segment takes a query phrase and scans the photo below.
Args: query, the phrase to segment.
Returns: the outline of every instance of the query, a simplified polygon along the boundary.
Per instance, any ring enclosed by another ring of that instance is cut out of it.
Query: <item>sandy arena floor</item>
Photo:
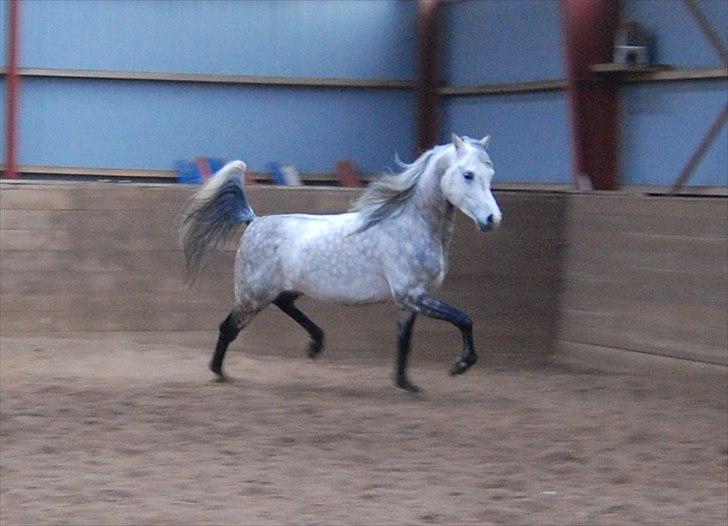
[[[485,357],[468,375],[452,379],[445,372],[457,349],[447,352],[448,362],[427,363],[414,357],[411,377],[426,391],[418,396],[391,387],[392,356],[350,356],[345,350],[329,349],[315,362],[304,357],[303,347],[280,354],[246,354],[235,347],[225,366],[234,383],[214,383],[206,368],[213,334],[131,336],[116,333],[96,342],[88,339],[3,338],[1,357],[0,524],[430,524],[579,525],[586,524],[725,525],[728,514],[728,396],[725,370],[692,366],[672,371],[637,368],[628,372],[563,364],[550,360]]]

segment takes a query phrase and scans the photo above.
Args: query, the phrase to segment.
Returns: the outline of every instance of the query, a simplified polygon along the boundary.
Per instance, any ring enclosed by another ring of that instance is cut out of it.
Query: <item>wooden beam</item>
[[[20,167],[23,173],[36,175],[94,177],[125,178],[163,178],[176,179],[175,171],[120,168],[73,167],[50,166],[36,165],[24,165]],[[6,166],[0,164],[0,170],[5,170]]]
[[[565,79],[549,79],[543,80],[524,82],[500,84],[490,84],[470,86],[443,86],[438,89],[441,96],[462,96],[495,95],[525,93],[555,91],[564,90],[567,84]]]
[[[706,69],[665,70],[661,71],[656,71],[648,73],[642,73],[636,72],[627,74],[624,79],[625,82],[632,83],[654,82],[677,81],[708,80],[728,80],[728,68],[710,68]]]
[[[49,166],[39,165],[23,165],[18,167],[21,172],[28,175],[71,177],[79,177],[140,180],[145,179],[163,179],[172,182],[176,181],[176,173],[171,170],[161,170],[118,168],[88,167]],[[326,183],[337,184],[339,179],[335,173],[300,173],[301,180],[305,183]],[[251,176],[257,181],[264,182],[272,181],[268,172],[251,172]],[[367,174],[359,174],[360,179],[366,183],[377,175]],[[0,164],[0,172],[5,172],[8,167],[4,164]]]
[[[135,81],[160,82],[178,82],[212,84],[231,84],[235,85],[325,88],[343,88],[413,90],[415,85],[414,81],[390,79],[362,79],[295,77],[275,77],[232,75],[214,75],[175,73],[61,69],[33,68],[18,68],[19,78],[40,78]],[[728,68],[645,70],[629,70],[619,67],[619,71],[615,73],[615,64],[595,64],[590,69],[595,73],[605,76],[619,73],[619,82],[637,83],[701,80],[728,80]],[[437,89],[439,95],[445,97],[512,94],[538,92],[559,91],[567,88],[567,80],[558,78],[522,82],[456,86],[441,85]],[[8,76],[8,67],[0,67],[0,76]]]
[[[153,72],[63,69],[37,68],[21,68],[18,74],[23,77],[36,78],[107,80],[196,83],[283,87],[339,88],[409,90],[414,88],[414,83],[408,80],[388,79],[339,78],[317,77],[287,77],[240,75],[196,74],[172,72]]]
[[[637,67],[611,63],[590,65],[589,69],[595,76],[595,81],[610,81],[632,83],[642,83],[676,81],[709,80],[728,80],[728,68],[686,69],[671,69],[666,66],[657,66]]]

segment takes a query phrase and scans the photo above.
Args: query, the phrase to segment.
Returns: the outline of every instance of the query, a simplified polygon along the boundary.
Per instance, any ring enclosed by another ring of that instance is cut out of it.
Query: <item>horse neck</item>
[[[432,237],[444,245],[448,243],[453,230],[454,207],[448,202],[443,193],[440,183],[441,178],[445,171],[452,161],[453,153],[447,150],[440,154],[432,157],[421,177],[416,190],[411,200],[408,213],[421,217],[427,225]]]

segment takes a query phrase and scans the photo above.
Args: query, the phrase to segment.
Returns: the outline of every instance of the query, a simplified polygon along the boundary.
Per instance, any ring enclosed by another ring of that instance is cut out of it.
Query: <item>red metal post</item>
[[[5,176],[11,179],[18,178],[17,166],[18,101],[20,88],[20,81],[18,68],[19,60],[19,34],[20,0],[10,0],[7,4],[8,14],[7,59],[6,90],[6,122],[5,137],[6,141],[5,148]]]
[[[618,94],[619,86],[615,83],[594,81],[589,68],[593,64],[613,62],[614,39],[619,25],[620,3],[614,0],[561,0],[566,48],[566,55],[575,161],[574,165],[576,182],[579,187],[579,176],[589,177],[593,189],[604,190],[618,190],[619,102]]]
[[[418,0],[417,28],[418,74],[416,88],[416,137],[418,154],[431,148],[437,143],[439,134],[439,97],[438,88],[439,80],[440,46],[439,23],[440,0]]]

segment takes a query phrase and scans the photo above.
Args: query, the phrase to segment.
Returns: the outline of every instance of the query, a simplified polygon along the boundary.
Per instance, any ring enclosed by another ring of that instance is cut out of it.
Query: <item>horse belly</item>
[[[305,243],[292,248],[285,260],[285,273],[288,279],[288,286],[309,296],[324,301],[330,301],[351,304],[358,304],[382,302],[391,298],[391,290],[376,256],[367,243],[355,242],[351,239],[338,235],[330,235]]]
[[[300,274],[292,285],[293,290],[297,290],[315,299],[348,304],[361,304],[382,302],[391,299],[391,292],[385,278],[377,272],[372,272],[355,265],[342,265],[334,261],[327,261],[323,259],[314,258],[310,267]]]

